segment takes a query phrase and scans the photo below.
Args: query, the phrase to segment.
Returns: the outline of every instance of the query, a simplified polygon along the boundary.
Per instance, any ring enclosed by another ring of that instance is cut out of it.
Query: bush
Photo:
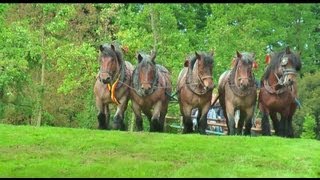
[[[316,135],[315,130],[316,125],[315,118],[313,115],[307,114],[304,119],[302,135],[301,134],[301,138],[308,139],[315,139]]]

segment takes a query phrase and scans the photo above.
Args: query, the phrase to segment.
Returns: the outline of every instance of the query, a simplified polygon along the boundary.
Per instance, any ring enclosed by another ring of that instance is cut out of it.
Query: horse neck
[[[202,95],[208,92],[203,90],[202,89],[204,88],[200,86],[203,86],[198,73],[198,68],[197,63],[196,63],[193,68],[194,69],[188,68],[186,80],[186,84],[189,89],[194,93],[200,95]]]
[[[195,63],[193,69],[189,68],[188,67],[187,77],[188,78],[187,81],[189,84],[195,85],[198,85],[200,82],[198,71],[198,67],[197,63]]]

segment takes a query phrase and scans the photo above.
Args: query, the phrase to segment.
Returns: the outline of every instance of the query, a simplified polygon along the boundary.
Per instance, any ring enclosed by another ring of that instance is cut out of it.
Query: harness
[[[288,90],[293,85],[286,86],[284,83],[288,75],[292,74],[296,75],[297,73],[295,69],[291,68],[287,68],[283,67],[288,63],[288,57],[282,57],[280,63],[283,76],[279,77],[275,72],[274,74],[277,80],[277,83],[273,86],[280,85],[281,87],[283,87],[277,90],[273,89],[269,83],[268,80],[264,80],[263,83],[266,90],[271,94],[276,94],[278,95]]]
[[[114,75],[113,83],[108,83],[106,87],[107,89],[110,93],[111,100],[118,105],[120,104],[116,97],[116,89],[121,87],[123,83],[120,83],[119,85],[119,81],[121,82],[125,82],[126,78],[126,77],[125,73],[126,69],[125,61],[123,61],[120,66],[120,68],[119,72],[115,77]],[[100,69],[99,73],[110,73],[108,72],[104,72]],[[99,75],[99,80],[101,81],[100,77]]]
[[[197,78],[196,81],[194,81],[192,72],[193,72],[192,70],[188,68],[188,70],[186,76],[187,76],[186,79],[186,84],[189,89],[194,93],[198,95],[202,95],[207,93],[209,90],[210,89],[205,89],[201,88],[203,89],[198,88],[199,85],[203,86],[204,88],[205,86],[203,81],[208,78],[211,78],[212,80],[212,76],[208,76],[200,77],[198,72],[197,74]]]

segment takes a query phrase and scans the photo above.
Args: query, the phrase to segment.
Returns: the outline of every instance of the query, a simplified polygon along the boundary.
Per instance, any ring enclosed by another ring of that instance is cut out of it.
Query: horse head
[[[289,47],[286,47],[285,51],[270,56],[271,62],[270,68],[273,69],[278,81],[278,84],[284,86],[291,86],[296,80],[296,76],[298,71],[300,71],[302,64],[301,66],[300,53],[296,54],[291,51]]]
[[[201,53],[195,52],[195,56],[190,60],[188,58],[185,62],[184,66],[189,68],[190,71],[192,71],[192,75],[197,78],[201,85],[205,91],[212,90],[214,87],[213,79],[212,75],[213,73],[212,72],[214,61],[214,52],[213,50],[209,53]]]
[[[252,70],[253,68],[257,68],[257,64],[255,60],[255,54],[253,53],[249,53],[245,52],[243,53],[239,53],[237,50],[236,52],[236,57],[234,58],[232,63],[234,68],[236,72],[236,84],[241,88],[239,89],[243,90],[247,89],[250,86],[252,81],[254,78]]]
[[[100,45],[100,53],[99,60],[100,66],[99,75],[99,79],[102,83],[106,84],[110,84],[114,80],[120,75],[120,66],[122,62],[122,54],[120,50],[115,45],[111,44],[102,44],[104,45]]]
[[[155,64],[156,52],[152,50],[151,55],[140,53],[137,56],[138,63],[137,68],[138,72],[138,76],[140,84],[140,91],[141,95],[148,95],[152,93],[153,91],[153,85],[156,83],[157,79],[156,62]]]

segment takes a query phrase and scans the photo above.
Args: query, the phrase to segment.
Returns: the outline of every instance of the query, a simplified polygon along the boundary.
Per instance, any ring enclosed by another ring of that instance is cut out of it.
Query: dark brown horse
[[[132,78],[131,85],[133,87],[130,91],[132,104],[132,108],[134,112],[136,121],[136,126],[138,131],[143,131],[143,120],[141,114],[142,111],[147,117],[149,121],[150,125],[150,132],[164,132],[165,115],[166,116],[172,88],[169,71],[164,67],[160,65],[155,63],[156,53],[153,51],[151,55],[143,53],[139,53],[137,56],[138,63],[134,70]]]
[[[207,115],[211,102],[212,92],[214,87],[213,78],[213,72],[212,74],[214,64],[213,51],[210,53],[197,53],[196,51],[194,56],[189,58],[185,60],[184,66],[179,75],[177,85],[177,92],[178,100],[180,107],[180,111],[182,115],[183,119],[183,133],[193,133],[193,123],[191,117],[191,112],[194,108],[198,108],[199,115],[198,113],[197,123],[200,127],[198,129],[200,134],[204,134],[207,127]]]
[[[291,51],[289,47],[284,51],[277,53],[271,55],[271,60],[270,64],[267,68],[266,71],[261,80],[261,87],[258,100],[259,108],[262,113],[262,135],[271,135],[270,128],[269,120],[268,115],[272,119],[273,125],[274,130],[276,135],[286,137],[293,137],[292,117],[296,110],[297,105],[295,101],[297,97],[297,88],[296,77],[297,73],[302,67],[300,59],[300,54],[296,54]],[[277,117],[277,113],[280,113],[281,116],[280,123]]]
[[[94,88],[94,92],[96,101],[96,105],[99,111],[98,118],[99,125],[99,129],[109,129],[109,121],[110,115],[109,104],[114,104],[117,106],[117,110],[114,116],[113,121],[113,128],[116,129],[125,130],[124,119],[124,113],[127,108],[129,97],[129,89],[128,85],[130,84],[133,68],[132,64],[128,62],[123,59],[123,55],[120,48],[113,44],[105,44],[100,46],[100,52],[99,59],[100,68]]]
[[[218,90],[220,103],[223,109],[224,114],[228,128],[228,135],[236,135],[234,134],[242,135],[243,126],[245,122],[245,128],[244,135],[251,135],[252,120],[254,113],[257,95],[255,79],[252,70],[253,66],[256,66],[256,62],[254,60],[254,54],[245,52],[241,53],[237,51],[236,56],[233,60],[233,66],[232,70],[227,70],[220,76],[219,81],[219,85]]]

